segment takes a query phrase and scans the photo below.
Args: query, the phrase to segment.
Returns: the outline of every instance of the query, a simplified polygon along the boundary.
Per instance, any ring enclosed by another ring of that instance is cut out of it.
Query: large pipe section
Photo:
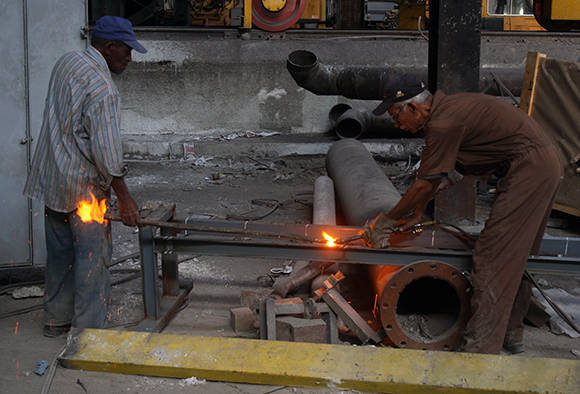
[[[329,113],[329,118],[332,127],[338,137],[342,139],[347,138],[351,138],[358,139],[369,130],[373,129],[388,130],[394,130],[396,134],[401,134],[400,130],[394,128],[394,123],[390,116],[377,116],[368,110],[362,110],[353,108],[346,104],[341,103],[332,107]]]
[[[387,335],[390,342],[396,346],[421,349],[450,350],[457,348],[462,340],[462,332],[469,314],[469,282],[462,273],[446,263],[435,261],[420,261],[404,267],[368,265],[368,273],[376,295],[378,310],[381,324]],[[326,161],[327,171],[335,183],[336,194],[347,224],[354,225],[362,225],[373,218],[381,211],[388,211],[394,207],[400,199],[400,195],[361,142],[351,139],[337,141],[330,149]]]
[[[342,208],[342,212],[348,224],[359,226],[364,225],[366,221],[375,217],[382,211],[388,211],[394,207],[400,198],[400,194],[389,180],[362,143],[353,139],[343,139],[333,144],[326,157],[326,164],[327,172],[334,182],[337,198]]]
[[[382,100],[384,88],[390,79],[397,75],[412,74],[424,81],[428,80],[427,67],[402,67],[382,66],[357,66],[329,65],[320,63],[315,53],[305,50],[297,50],[289,54],[287,58],[287,69],[293,78],[299,86],[317,95],[340,95],[352,99],[375,100]],[[501,87],[498,81],[515,96],[519,96],[521,92],[523,74],[520,68],[481,67],[480,72],[479,91],[484,91],[489,94],[505,96],[506,92]]]

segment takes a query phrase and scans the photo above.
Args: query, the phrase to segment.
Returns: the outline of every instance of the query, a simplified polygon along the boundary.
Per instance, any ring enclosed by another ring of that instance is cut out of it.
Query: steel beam
[[[223,237],[211,237],[207,235],[191,235],[187,237],[155,237],[155,250],[160,253],[169,250],[179,253],[183,252],[196,254],[238,257],[252,257],[325,261],[343,263],[352,263],[386,265],[398,265],[402,266],[422,260],[441,261],[451,265],[464,272],[469,271],[471,267],[471,251],[466,251],[431,249],[424,248],[376,249],[359,246],[329,247],[311,244],[287,243],[271,240],[239,240]],[[562,254],[561,256],[530,256],[527,269],[533,272],[556,272],[576,274],[580,274],[580,255],[572,256]],[[575,239],[574,248],[580,243],[580,239]],[[565,243],[560,244],[561,248],[569,243],[569,238]]]
[[[125,331],[85,329],[76,340],[70,342],[60,360],[65,367],[84,370],[178,378],[196,377],[200,379],[281,386],[311,386],[321,388],[331,387],[369,392],[422,392],[426,393],[467,392],[577,392],[580,384],[580,369],[578,361],[573,360],[430,351],[320,344],[182,335],[154,334]]]

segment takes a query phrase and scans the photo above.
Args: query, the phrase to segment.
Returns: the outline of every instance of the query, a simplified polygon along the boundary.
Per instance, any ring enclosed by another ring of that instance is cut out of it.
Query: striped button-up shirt
[[[67,53],[58,60],[52,72],[45,105],[42,128],[38,140],[32,164],[24,190],[24,194],[41,201],[50,209],[61,212],[71,212],[75,210],[80,200],[90,200],[91,191],[99,199],[109,196],[112,178],[125,175],[120,134],[120,98],[119,93],[113,81],[105,59],[93,46],[85,50]]]

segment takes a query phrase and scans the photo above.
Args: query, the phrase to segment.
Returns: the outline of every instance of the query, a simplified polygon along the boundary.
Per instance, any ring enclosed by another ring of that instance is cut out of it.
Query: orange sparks
[[[106,199],[104,199],[99,202],[97,200],[91,192],[91,201],[80,201],[77,211],[78,216],[80,217],[82,222],[90,222],[95,221],[101,224],[105,224],[108,222],[104,217],[107,209],[106,204]]]
[[[330,236],[330,235],[325,232],[323,232],[322,235],[327,241],[326,245],[330,247],[332,247],[336,246],[335,242],[336,240],[337,239]]]

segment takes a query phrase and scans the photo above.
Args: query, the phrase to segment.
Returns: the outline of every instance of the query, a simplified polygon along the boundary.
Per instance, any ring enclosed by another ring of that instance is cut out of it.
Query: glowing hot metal
[[[335,244],[336,238],[331,237],[330,235],[325,232],[323,232],[322,235],[327,241],[326,245],[330,247],[332,247],[336,246],[336,242]]]
[[[107,210],[106,203],[106,199],[104,199],[99,202],[91,192],[91,201],[80,201],[77,210],[77,214],[81,219],[81,221],[85,223],[95,221],[100,224],[106,224],[107,222],[104,216]]]

